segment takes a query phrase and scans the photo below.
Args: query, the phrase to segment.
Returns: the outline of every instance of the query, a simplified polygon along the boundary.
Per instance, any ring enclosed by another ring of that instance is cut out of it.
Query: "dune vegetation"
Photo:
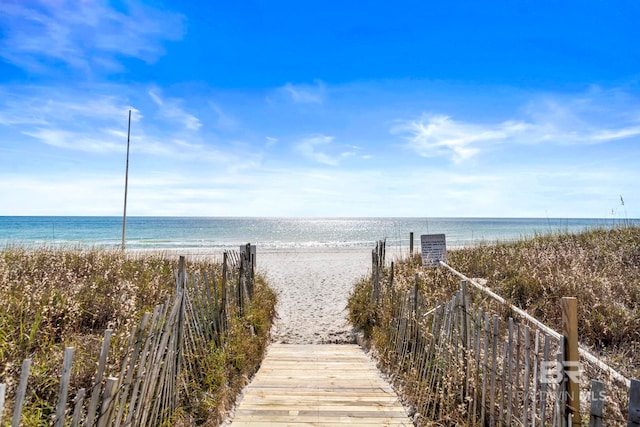
[[[164,302],[176,291],[174,271],[178,266],[177,257],[148,253],[127,254],[117,250],[74,248],[25,247],[11,246],[0,251],[0,381],[7,384],[7,402],[9,408],[18,382],[22,359],[31,358],[32,364],[22,425],[49,425],[57,397],[64,348],[70,346],[76,348],[69,387],[72,392],[82,387],[90,390],[101,346],[103,331],[108,328],[113,329],[109,362],[116,373],[131,327],[138,323],[143,313]],[[271,323],[275,314],[275,294],[258,275],[254,290],[256,296],[243,316],[230,319],[230,328],[221,347],[212,351],[216,363],[209,364],[210,370],[202,373],[202,382],[190,384],[189,399],[183,398],[174,424],[193,425],[217,425],[261,360],[267,343]],[[212,260],[187,261],[187,271],[215,271],[217,276],[221,274],[221,264]]]
[[[640,257],[640,227],[621,226],[613,229],[594,229],[575,234],[557,233],[539,235],[510,242],[487,242],[474,246],[449,251],[447,264],[468,277],[476,278],[510,303],[522,309],[556,331],[562,331],[561,297],[576,297],[578,302],[578,319],[579,341],[604,362],[628,378],[640,378]],[[393,325],[389,318],[394,312],[389,298],[382,298],[380,307],[372,303],[372,277],[367,277],[356,283],[348,302],[349,318],[353,325],[363,333],[366,341],[381,357],[381,368],[385,369],[385,360],[382,353],[388,348],[388,325]],[[460,287],[460,279],[444,268],[422,268],[420,254],[394,261],[393,292],[403,294],[414,286],[417,274],[419,290],[424,297],[427,309],[451,298]],[[511,310],[476,292],[473,301],[476,306],[489,309],[505,320],[514,315]],[[612,397],[619,409],[627,406],[626,392],[616,391]],[[387,283],[391,273],[387,263],[384,276]],[[619,411],[615,414],[627,418]]]

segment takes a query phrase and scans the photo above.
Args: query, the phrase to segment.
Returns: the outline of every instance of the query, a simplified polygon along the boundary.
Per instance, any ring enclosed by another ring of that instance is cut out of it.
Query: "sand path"
[[[353,342],[352,328],[347,319],[346,304],[354,283],[365,274],[369,274],[371,269],[371,249],[364,248],[353,249],[318,248],[314,249],[265,251],[257,251],[257,270],[265,275],[269,284],[278,293],[277,318],[272,331],[272,339],[274,343],[307,344]]]

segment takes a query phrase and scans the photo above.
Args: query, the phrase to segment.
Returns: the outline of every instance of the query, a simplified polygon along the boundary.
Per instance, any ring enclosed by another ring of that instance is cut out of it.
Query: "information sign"
[[[425,235],[421,235],[421,241],[422,265],[426,267],[438,267],[440,261],[446,262],[446,241],[445,234],[429,234]]]

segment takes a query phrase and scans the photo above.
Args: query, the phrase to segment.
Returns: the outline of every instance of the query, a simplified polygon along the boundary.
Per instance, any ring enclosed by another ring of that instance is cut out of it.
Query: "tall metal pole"
[[[131,119],[131,110],[129,110],[128,128],[127,145],[126,165],[125,180],[124,205],[123,221],[122,234],[122,250],[126,249],[125,248],[126,224],[127,199],[128,183],[129,158],[130,139]]]

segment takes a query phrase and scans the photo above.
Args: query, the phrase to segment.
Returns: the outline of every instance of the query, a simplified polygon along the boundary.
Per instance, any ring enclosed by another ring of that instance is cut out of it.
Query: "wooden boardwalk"
[[[359,346],[342,344],[312,345],[273,344],[254,379],[247,388],[233,418],[232,426],[332,426],[342,424],[373,426],[413,426],[393,390],[381,377],[378,371]]]

